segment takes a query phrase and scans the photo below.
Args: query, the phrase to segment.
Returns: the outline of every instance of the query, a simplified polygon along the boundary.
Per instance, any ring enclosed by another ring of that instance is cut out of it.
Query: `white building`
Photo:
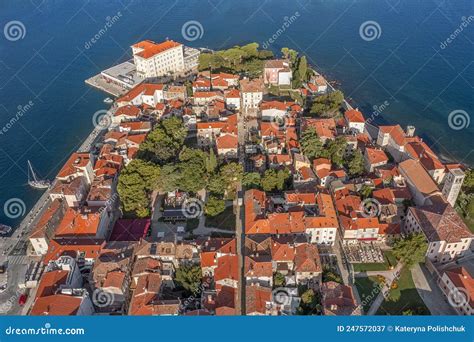
[[[226,91],[225,94],[225,101],[227,108],[231,109],[232,110],[239,110],[240,108],[241,97],[240,92],[238,89],[231,89],[233,90]]]
[[[448,299],[449,302],[459,315],[474,315],[474,280],[471,274],[463,267],[457,267],[444,271],[438,281],[439,286]]]
[[[463,183],[465,177],[465,173],[459,168],[449,169],[449,172],[445,178],[445,183],[443,187],[442,192],[444,196],[453,208],[455,204]]]
[[[143,78],[149,78],[182,73],[186,71],[184,48],[182,44],[171,40],[168,40],[161,43],[156,43],[152,41],[146,40],[133,45],[132,50],[134,58],[134,62],[136,66],[138,75]],[[189,57],[188,64],[190,65],[193,58]]]
[[[433,205],[417,207],[410,207],[405,220],[404,229],[404,233],[408,234],[413,233],[423,233],[428,242],[428,247],[426,255],[431,261],[445,263],[456,259],[471,252],[469,248],[473,239],[473,235],[463,221],[450,204],[438,197],[438,201]]]
[[[381,146],[386,148],[387,152],[389,152],[398,163],[405,158],[405,152],[406,138],[405,133],[402,128],[398,125],[393,126],[380,126],[379,128],[377,140],[377,145]]]
[[[430,198],[441,194],[437,185],[428,173],[423,167],[420,162],[412,159],[408,159],[398,164],[398,168],[400,173],[406,181],[411,194],[416,205],[420,206],[424,205],[431,204]]]
[[[365,119],[362,113],[359,111],[355,109],[351,109],[346,111],[344,115],[346,123],[349,129],[350,130],[357,133],[364,133],[365,129]]]
[[[246,110],[254,110],[258,109],[261,102],[263,98],[263,91],[264,87],[261,79],[247,80],[249,79],[244,79],[240,81],[241,91],[242,107]]]

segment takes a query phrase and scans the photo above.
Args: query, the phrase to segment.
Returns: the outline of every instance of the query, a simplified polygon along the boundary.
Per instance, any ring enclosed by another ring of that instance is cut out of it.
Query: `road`
[[[411,271],[413,280],[416,288],[420,296],[430,311],[432,315],[457,315],[456,311],[448,303],[445,296],[442,292],[437,283],[435,278],[431,275],[424,265],[417,264]]]
[[[234,210],[236,218],[236,238],[237,244],[238,266],[239,271],[238,292],[238,296],[236,309],[238,314],[245,315],[246,311],[245,288],[246,283],[244,274],[245,258],[245,245],[244,208],[243,204],[244,196],[244,190],[241,181],[236,188],[237,198],[234,202]],[[244,121],[244,114],[241,110],[238,114],[238,145],[239,143],[238,152],[239,162],[241,165],[245,165],[245,146],[247,134],[247,126]]]

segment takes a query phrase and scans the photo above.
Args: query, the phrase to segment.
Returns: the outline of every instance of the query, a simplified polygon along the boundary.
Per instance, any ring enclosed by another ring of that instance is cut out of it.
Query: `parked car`
[[[18,304],[21,306],[25,305],[26,302],[28,298],[27,294],[21,294],[18,300]]]

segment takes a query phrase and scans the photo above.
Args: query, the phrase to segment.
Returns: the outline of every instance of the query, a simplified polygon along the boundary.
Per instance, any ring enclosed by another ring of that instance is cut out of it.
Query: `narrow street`
[[[244,275],[245,257],[245,239],[244,216],[244,190],[240,182],[237,187],[237,197],[234,203],[234,210],[236,218],[236,240],[237,246],[239,278],[238,285],[238,290],[237,311],[240,315],[244,315],[246,311],[245,304],[245,279]],[[247,128],[244,122],[244,115],[241,110],[238,114],[238,150],[239,164],[245,165],[245,142],[247,134],[246,128]]]

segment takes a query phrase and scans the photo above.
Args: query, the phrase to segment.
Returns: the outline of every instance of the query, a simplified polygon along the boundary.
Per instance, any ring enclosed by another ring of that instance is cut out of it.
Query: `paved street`
[[[419,294],[430,311],[432,315],[455,315],[457,314],[454,309],[450,306],[441,290],[437,284],[435,279],[429,272],[424,265],[417,264],[411,271],[413,280]]]

